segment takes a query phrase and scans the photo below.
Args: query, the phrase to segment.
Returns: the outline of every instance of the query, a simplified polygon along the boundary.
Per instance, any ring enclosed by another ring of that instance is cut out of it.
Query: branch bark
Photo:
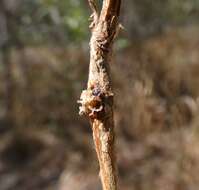
[[[112,48],[114,40],[118,33],[119,29],[119,21],[118,21],[120,10],[121,0],[104,0],[101,12],[99,12],[96,4],[95,0],[88,0],[90,6],[93,13],[91,16],[91,23],[90,27],[92,32],[92,35],[90,41],[90,60],[89,75],[88,80],[87,89],[82,92],[79,103],[81,104],[80,109],[80,115],[84,114],[88,116],[92,127],[95,146],[99,162],[100,168],[100,174],[103,190],[117,190],[117,180],[116,165],[115,167],[116,160],[114,150],[114,132],[113,109],[113,94],[111,82],[109,66],[111,61],[112,55]]]

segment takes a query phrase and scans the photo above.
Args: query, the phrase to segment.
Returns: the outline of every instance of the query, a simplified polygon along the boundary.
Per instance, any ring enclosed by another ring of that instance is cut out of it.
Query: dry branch
[[[91,16],[92,21],[90,26],[92,33],[90,44],[90,60],[89,75],[88,80],[87,89],[82,92],[79,103],[81,104],[80,109],[80,113],[88,116],[90,120],[93,132],[93,136],[100,167],[100,175],[102,183],[103,190],[117,190],[117,179],[116,168],[115,164],[116,160],[114,152],[114,132],[113,109],[113,95],[110,76],[109,66],[111,61],[112,55],[112,47],[114,40],[117,35],[119,27],[118,19],[120,10],[121,0],[104,0],[101,12],[99,12],[95,0],[88,0],[90,6],[93,13]]]

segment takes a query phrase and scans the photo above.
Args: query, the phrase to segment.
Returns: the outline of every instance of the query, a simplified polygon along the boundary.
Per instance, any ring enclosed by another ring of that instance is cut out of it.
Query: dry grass
[[[199,110],[198,100],[199,90],[199,56],[198,52],[199,44],[198,34],[199,30],[196,26],[191,28],[180,28],[166,32],[160,36],[135,44],[115,55],[117,62],[113,64],[112,70],[114,77],[116,108],[115,118],[116,122],[118,160],[120,179],[121,190],[197,190],[199,185],[198,171],[199,153],[198,149],[199,141],[198,118]],[[24,53],[13,52],[14,73],[17,87],[17,94],[15,110],[19,128],[23,130],[35,126],[42,128],[46,127],[55,133],[56,138],[62,138],[61,143],[64,148],[59,150],[67,157],[58,161],[62,167],[56,181],[53,186],[61,190],[76,189],[96,189],[100,186],[97,174],[97,162],[94,162],[95,158],[94,148],[92,149],[91,131],[84,119],[78,119],[76,101],[86,80],[88,60],[84,53],[76,50],[70,51],[57,49],[35,48],[26,48]],[[27,64],[27,70],[22,71],[21,60]],[[50,150],[49,157],[53,158],[56,153]],[[39,175],[42,171],[38,169],[34,174]],[[42,189],[51,189],[46,184]],[[34,186],[33,190],[38,190],[40,186]],[[20,190],[25,188],[26,182]],[[0,179],[1,184],[6,183]],[[65,169],[60,178],[60,173]],[[28,167],[24,170],[28,173]],[[6,179],[4,174],[2,178]]]

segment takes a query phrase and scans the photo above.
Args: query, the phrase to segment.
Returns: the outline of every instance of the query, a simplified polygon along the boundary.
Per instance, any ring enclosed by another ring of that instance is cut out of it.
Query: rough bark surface
[[[104,0],[101,12],[99,12],[96,4],[95,0],[88,0],[90,6],[93,12],[91,16],[91,23],[90,27],[92,32],[90,43],[90,60],[89,75],[87,89],[82,92],[79,103],[81,104],[80,109],[80,113],[88,116],[90,120],[93,132],[93,136],[100,167],[100,175],[102,183],[103,190],[117,190],[117,178],[115,162],[116,162],[114,151],[114,132],[113,109],[113,94],[111,84],[110,74],[109,67],[111,61],[112,53],[112,48],[113,42],[119,30],[119,24],[118,19],[120,10],[121,0]]]

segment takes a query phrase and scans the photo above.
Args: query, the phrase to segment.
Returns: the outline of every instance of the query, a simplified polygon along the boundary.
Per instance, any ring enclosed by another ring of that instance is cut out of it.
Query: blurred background
[[[0,190],[101,190],[100,181],[98,175],[98,165],[92,139],[92,131],[86,118],[79,117],[77,101],[82,90],[86,87],[89,59],[89,38],[88,19],[90,11],[86,0],[0,0]],[[199,71],[199,0],[123,0],[121,19],[124,29],[115,43],[113,61],[111,67],[115,96],[115,115],[116,145],[120,190],[198,190],[199,180]]]

